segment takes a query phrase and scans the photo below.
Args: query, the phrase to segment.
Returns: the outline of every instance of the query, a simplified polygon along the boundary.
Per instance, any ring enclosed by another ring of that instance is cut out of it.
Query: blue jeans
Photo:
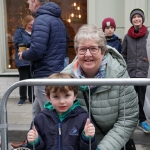
[[[68,67],[69,61],[69,57],[65,57],[64,62],[64,69],[67,65]]]

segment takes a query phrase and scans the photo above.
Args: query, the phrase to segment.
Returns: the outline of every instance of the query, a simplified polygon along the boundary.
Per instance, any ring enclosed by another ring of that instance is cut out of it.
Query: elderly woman
[[[131,136],[133,132],[136,127],[138,120],[138,102],[137,98],[136,93],[133,86],[113,86],[109,85],[111,86],[106,86],[90,87],[91,99],[91,112],[97,124],[102,130],[97,129],[97,133],[98,143],[97,149],[104,150],[120,150],[124,145],[124,139],[126,143]],[[72,75],[76,78],[129,78],[126,68],[126,64],[124,60],[121,55],[117,51],[117,50],[111,47],[107,47],[105,37],[103,33],[97,26],[93,25],[83,25],[79,30],[76,35],[74,39],[74,45],[76,52],[77,56],[74,61],[65,68],[62,72],[66,72]],[[78,98],[82,107],[87,110],[85,102],[85,95],[82,93],[85,92],[87,99],[88,97],[88,86],[80,86],[78,96]],[[125,110],[126,114],[125,123],[125,129],[124,126],[124,98],[126,102]]]

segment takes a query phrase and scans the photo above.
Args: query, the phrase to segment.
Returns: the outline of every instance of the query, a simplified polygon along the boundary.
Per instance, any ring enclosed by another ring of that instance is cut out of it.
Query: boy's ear
[[[74,95],[74,101],[77,99],[77,95],[78,94]]]

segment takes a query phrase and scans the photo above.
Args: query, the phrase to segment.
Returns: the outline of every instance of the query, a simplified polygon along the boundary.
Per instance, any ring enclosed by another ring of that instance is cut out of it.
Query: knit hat
[[[142,23],[144,23],[145,19],[144,11],[142,9],[136,8],[132,10],[130,14],[130,21],[132,25],[132,19],[135,14],[139,14],[142,18]]]
[[[112,18],[105,18],[102,23],[102,30],[104,31],[107,26],[113,26],[116,30],[116,24],[114,19]]]

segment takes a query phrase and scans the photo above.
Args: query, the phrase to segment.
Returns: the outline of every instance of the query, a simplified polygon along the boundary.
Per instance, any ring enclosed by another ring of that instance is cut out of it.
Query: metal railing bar
[[[93,86],[93,85],[97,86],[108,85],[116,85],[114,86],[123,85],[150,85],[150,79],[146,78],[106,78],[100,79],[90,78],[86,79],[88,78],[84,79],[30,79],[19,81],[15,83],[8,88],[4,94],[4,95],[1,100],[0,109],[0,124],[7,124],[7,111],[6,106],[8,99],[9,96],[14,89],[20,86],[26,86],[24,85],[31,86],[38,86],[55,85],[78,85],[76,86],[83,85],[88,85]],[[8,127],[6,128],[1,129],[1,134],[2,150],[8,150]]]

